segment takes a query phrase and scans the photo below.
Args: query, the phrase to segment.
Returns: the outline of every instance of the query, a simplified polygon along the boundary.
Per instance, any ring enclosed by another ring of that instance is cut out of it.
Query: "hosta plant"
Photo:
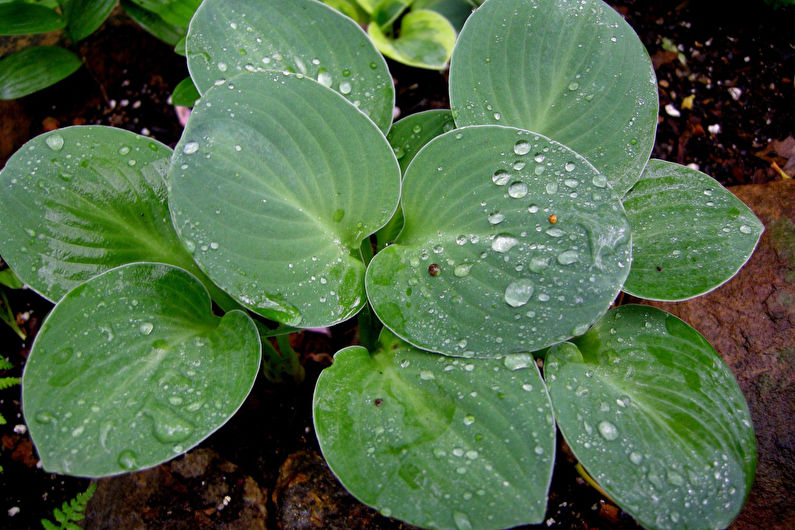
[[[621,291],[652,300],[683,300],[710,291],[732,277],[754,251],[763,227],[750,210],[714,180],[692,169],[650,158],[659,104],[651,61],[634,32],[617,13],[599,0],[488,0],[468,19],[457,41],[450,68],[451,109],[419,113],[392,124],[393,87],[385,61],[356,23],[314,0],[273,0],[256,9],[248,1],[205,0],[191,22],[186,45],[189,70],[201,96],[174,151],[148,138],[105,127],[72,127],[35,137],[10,159],[0,178],[2,256],[30,287],[57,303],[33,345],[23,378],[23,410],[45,470],[94,477],[140,470],[184,453],[222,425],[243,402],[261,366],[272,379],[297,370],[287,346],[278,354],[267,339],[294,329],[332,326],[358,314],[360,344],[342,350],[317,382],[313,417],[321,449],[332,471],[355,497],[389,515],[424,527],[497,528],[542,521],[555,453],[557,428],[588,474],[613,500],[647,527],[724,527],[736,516],[749,492],[757,458],[748,408],[732,373],[702,336],[679,319],[651,306],[610,306]]]

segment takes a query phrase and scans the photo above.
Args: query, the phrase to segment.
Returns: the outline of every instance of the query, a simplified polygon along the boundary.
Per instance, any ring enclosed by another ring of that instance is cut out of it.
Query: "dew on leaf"
[[[63,148],[64,144],[64,139],[61,135],[57,134],[52,134],[46,138],[45,142],[49,148],[55,151],[59,151]]]
[[[598,430],[600,434],[605,440],[612,441],[618,439],[618,430],[615,425],[608,421],[604,420],[597,425]]]
[[[339,90],[341,94],[345,95],[350,94],[352,90],[351,83],[347,81],[342,81],[344,82],[340,83]]]
[[[186,143],[183,147],[183,153],[188,154],[192,154],[198,151],[199,146],[198,142],[192,141]]]
[[[457,277],[465,277],[469,275],[472,264],[463,263],[455,266],[454,271],[454,275]]]
[[[557,256],[557,261],[562,265],[568,265],[574,263],[579,260],[579,255],[576,251],[572,250],[568,250],[561,253]]]
[[[506,170],[496,170],[492,177],[494,184],[502,186],[507,184],[511,176]]]
[[[117,461],[120,466],[125,470],[134,470],[137,466],[137,456],[132,450],[126,450],[121,452],[118,456]]]
[[[526,196],[528,192],[528,186],[523,182],[515,182],[510,185],[508,189],[508,195],[513,198],[522,198]]]
[[[497,252],[504,253],[508,252],[511,249],[518,244],[518,240],[514,236],[503,234],[499,234],[501,235],[496,236],[492,242],[492,249]]]
[[[534,287],[531,281],[526,279],[520,279],[510,283],[505,290],[504,297],[506,303],[512,307],[520,307],[526,304],[530,299],[534,291]]]
[[[142,322],[139,327],[139,330],[141,334],[145,335],[149,335],[152,331],[154,327],[152,323],[148,322]]]
[[[524,140],[520,140],[515,143],[514,148],[514,153],[521,156],[528,154],[531,148],[530,143]]]
[[[488,215],[488,220],[490,224],[495,225],[500,223],[505,219],[505,215],[499,212],[494,212],[494,213]]]

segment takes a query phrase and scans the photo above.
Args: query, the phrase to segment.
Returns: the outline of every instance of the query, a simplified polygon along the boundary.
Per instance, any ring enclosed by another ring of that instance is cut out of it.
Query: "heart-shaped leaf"
[[[729,280],[750,258],[765,228],[749,208],[712,178],[698,171],[673,163],[652,159],[647,165],[642,178],[623,200],[633,235],[633,261],[630,274],[623,288],[625,292],[641,298],[659,300],[683,300],[709,292]]]
[[[200,266],[217,284],[248,307],[267,318],[302,327],[325,327],[349,318],[364,305],[364,268],[359,251],[362,240],[385,224],[396,209],[400,192],[400,171],[390,145],[375,125],[341,96],[309,79],[272,72],[243,74],[228,83],[208,90],[193,112],[175,153],[169,176],[170,200],[175,226]]]
[[[243,312],[233,311],[220,318],[213,316],[207,292],[195,278],[183,270],[166,265],[137,263],[113,269],[75,288],[58,303],[41,328],[28,359],[23,378],[23,411],[45,471],[93,477],[112,475],[150,467],[181,454],[211,434],[233,415],[250,391],[258,371],[260,356],[259,336],[251,319]]]
[[[448,20],[435,11],[415,9],[406,14],[400,21],[400,29],[398,35],[394,38],[384,33],[377,24],[369,24],[368,33],[378,49],[383,54],[406,65],[430,69],[441,69],[445,67],[449,60],[456,42],[456,32]]]
[[[406,225],[395,243],[374,257],[366,276],[368,298],[380,320],[402,338],[418,347],[451,355],[488,356],[541,349],[581,333],[605,311],[619,291],[628,272],[630,256],[629,228],[621,203],[610,190],[605,177],[579,155],[564,146],[534,133],[500,126],[476,126],[454,130],[432,140],[417,155],[404,175],[402,205]]]
[[[79,69],[82,65],[80,58],[72,52],[57,46],[38,46],[27,48],[3,58],[0,62],[0,100],[16,99],[48,87],[67,77]]]
[[[101,126],[67,127],[44,134],[29,141],[12,156],[0,174],[0,211],[0,238],[2,255],[23,281],[44,296],[54,301],[83,281],[115,266],[138,261],[149,261],[170,263],[201,274],[177,237],[172,226],[166,200],[166,187],[163,179],[170,161],[171,149],[157,141],[124,130]]]
[[[546,358],[545,375],[559,427],[571,449],[590,474],[608,494],[643,525],[652,528],[725,528],[737,515],[751,487],[756,463],[755,439],[749,412],[741,391],[729,369],[705,339],[681,320],[655,308],[640,306],[622,306],[613,310],[584,336],[551,349]]]
[[[386,133],[391,123],[394,103],[394,87],[385,61],[358,25],[333,9],[313,0],[239,0],[235,2],[224,0],[206,0],[197,11],[189,30],[187,42],[188,64],[191,76],[202,94],[210,87],[241,72],[271,70],[288,71],[304,75],[341,94],[366,114]]]
[[[546,389],[531,355],[514,356],[504,360],[457,360],[414,349],[386,331],[381,335],[381,348],[371,356],[363,347],[349,347],[335,354],[334,364],[319,376],[314,398],[314,422],[323,455],[343,485],[358,499],[388,515],[427,528],[504,528],[543,520],[555,449],[554,422]]]
[[[450,66],[450,100],[458,126],[490,123],[510,125],[538,132],[566,145],[584,156],[605,175],[619,194],[623,195],[639,178],[653,146],[657,120],[658,101],[656,79],[648,54],[633,30],[619,14],[601,0],[556,0],[540,1],[489,0],[472,14],[460,35]]]

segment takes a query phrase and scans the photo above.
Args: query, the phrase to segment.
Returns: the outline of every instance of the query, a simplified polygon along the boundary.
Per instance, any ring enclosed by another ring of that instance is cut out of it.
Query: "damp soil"
[[[651,55],[658,78],[660,94],[660,118],[653,156],[695,167],[717,178],[724,186],[767,182],[795,174],[795,107],[792,103],[795,54],[792,37],[795,9],[772,10],[759,0],[746,1],[741,12],[714,1],[625,0],[611,3],[634,27]],[[76,49],[87,63],[75,75],[44,91],[15,101],[0,102],[0,167],[25,141],[47,130],[79,124],[103,124],[124,128],[174,146],[183,130],[168,99],[171,91],[188,73],[183,58],[118,14]],[[240,467],[267,492],[267,527],[313,527],[312,521],[289,520],[291,501],[286,495],[313,495],[285,485],[279,474],[296,454],[318,454],[311,418],[311,401],[315,380],[335,351],[358,340],[353,322],[332,328],[330,336],[303,332],[292,337],[308,376],[302,384],[272,385],[260,377],[249,398],[234,418],[201,445]],[[0,390],[0,412],[8,423],[0,426],[0,527],[33,528],[56,507],[87,487],[89,480],[49,474],[41,470],[21,413],[19,386]],[[543,528],[635,528],[633,520],[578,477],[572,458],[559,438],[559,451]],[[31,343],[52,305],[29,290],[7,291],[9,303],[28,338],[23,341],[0,323],[0,354],[15,366],[0,376],[21,376]],[[396,85],[399,118],[426,109],[448,107],[446,73],[424,71],[389,63]],[[341,493],[335,495],[337,517],[325,520],[324,527],[353,527],[351,516],[367,520],[369,528],[400,528],[406,525],[381,517]],[[215,527],[211,514],[197,520],[188,510],[185,517],[203,527]],[[14,45],[9,39],[0,39],[0,55]],[[155,518],[148,522],[155,527],[164,522]]]

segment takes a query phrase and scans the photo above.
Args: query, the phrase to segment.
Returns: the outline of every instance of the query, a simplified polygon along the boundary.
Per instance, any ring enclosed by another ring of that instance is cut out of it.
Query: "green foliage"
[[[95,493],[97,486],[97,482],[92,482],[86,491],[79,493],[71,500],[62,504],[61,508],[53,508],[53,515],[55,522],[45,518],[41,519],[41,524],[45,530],[78,530],[83,527],[75,523],[84,519],[84,512],[88,503]]]
[[[715,351],[694,329],[660,310],[630,306],[607,310],[620,290],[667,301],[695,296],[726,282],[751,255],[763,228],[750,211],[706,175],[648,158],[655,133],[657,99],[650,59],[631,28],[601,0],[489,0],[470,17],[453,52],[450,80],[452,110],[425,113],[390,124],[394,94],[384,60],[353,21],[312,0],[267,2],[206,0],[195,14],[185,45],[193,83],[201,95],[175,151],[134,134],[97,126],[49,132],[23,146],[0,174],[0,251],[23,280],[58,303],[35,340],[23,378],[23,410],[45,470],[93,476],[113,475],[153,465],[188,450],[224,423],[247,396],[264,350],[264,372],[271,380],[301,375],[284,329],[334,325],[359,313],[361,345],[343,349],[319,380],[313,401],[316,430],[328,464],[355,497],[389,515],[427,527],[492,528],[537,523],[543,518],[555,448],[555,422],[594,481],[640,522],[652,527],[725,526],[736,516],[749,492],[756,461],[753,428],[739,386]],[[385,24],[407,22],[403,3],[348,2]],[[211,315],[208,294],[227,314]],[[157,7],[172,20],[182,11]],[[546,357],[544,379],[534,358]],[[282,355],[267,341],[276,335]],[[256,325],[242,307],[258,315]]]
[[[4,376],[0,378],[0,391],[11,387],[20,384],[21,380],[16,377],[10,377]],[[0,372],[12,369],[13,365],[6,359],[0,357]],[[7,423],[6,419],[0,413],[0,425],[3,425]],[[2,470],[2,466],[0,466],[0,473]]]

